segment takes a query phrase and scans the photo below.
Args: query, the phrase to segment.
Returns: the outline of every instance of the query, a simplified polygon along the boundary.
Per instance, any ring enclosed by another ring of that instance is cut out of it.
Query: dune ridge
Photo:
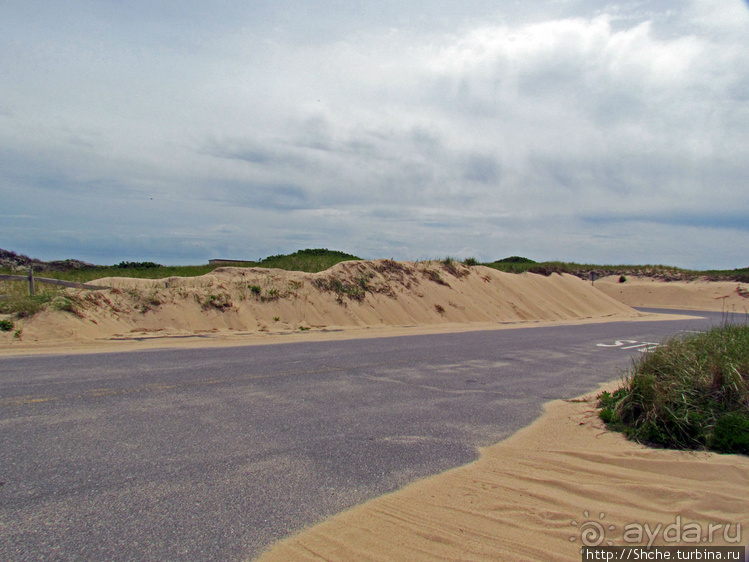
[[[482,266],[469,267],[454,261],[406,262],[375,260],[343,262],[326,271],[314,274],[262,268],[220,268],[200,277],[159,279],[103,278],[95,282],[113,289],[95,292],[72,290],[68,292],[71,305],[67,310],[46,310],[21,323],[24,340],[81,342],[108,339],[133,339],[147,336],[172,337],[211,333],[283,334],[301,331],[367,327],[575,320],[585,318],[632,318],[642,315],[572,275],[507,274]]]

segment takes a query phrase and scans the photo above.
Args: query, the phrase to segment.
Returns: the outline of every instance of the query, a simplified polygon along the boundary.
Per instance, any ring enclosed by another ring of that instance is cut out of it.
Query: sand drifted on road
[[[269,336],[313,331],[326,332],[358,328],[512,323],[588,319],[626,319],[642,315],[571,275],[506,274],[483,266],[469,267],[454,261],[404,262],[378,260],[343,262],[324,272],[312,274],[260,268],[221,268],[201,277],[160,279],[104,278],[94,283],[113,288],[102,291],[69,290],[66,300],[59,298],[46,310],[18,323],[23,333],[19,342],[6,333],[0,343],[6,348],[25,344],[58,342],[75,343],[99,341],[163,339],[197,336],[210,337]]]
[[[626,440],[620,434],[606,432],[595,414],[592,397],[582,401],[557,401],[546,404],[544,417],[502,443],[483,449],[479,461],[409,485],[404,489],[370,501],[278,543],[261,558],[261,562],[304,560],[579,560],[582,542],[628,546],[663,545],[689,544],[742,546],[749,540],[749,457],[649,449]]]
[[[595,281],[595,287],[606,294],[630,306],[715,311],[745,315],[749,313],[749,284],[734,282],[719,282],[703,280],[687,281],[666,281],[645,277],[627,277],[625,282],[619,283],[620,276],[610,276]]]

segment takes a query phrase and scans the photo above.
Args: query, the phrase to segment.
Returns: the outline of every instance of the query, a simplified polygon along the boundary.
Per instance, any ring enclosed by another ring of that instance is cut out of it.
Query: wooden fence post
[[[35,289],[33,271],[33,265],[29,270],[29,293],[32,298],[35,294]]]

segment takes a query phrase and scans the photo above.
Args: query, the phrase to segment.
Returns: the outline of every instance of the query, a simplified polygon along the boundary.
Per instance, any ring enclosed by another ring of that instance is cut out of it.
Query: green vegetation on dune
[[[159,279],[175,276],[188,277],[200,276],[213,271],[218,266],[206,265],[184,266],[164,266],[156,264],[155,267],[135,267],[129,266],[125,267],[115,266],[96,266],[89,268],[64,271],[35,271],[36,276],[75,282],[88,283],[107,277],[117,277]],[[0,270],[0,273],[10,273],[10,270]]]
[[[286,255],[283,254],[270,256],[257,263],[256,267],[276,268],[291,271],[299,271],[313,273],[324,271],[337,264],[344,261],[359,260],[362,258],[343,252],[334,250],[322,249],[305,249]]]
[[[749,283],[749,267],[745,268],[739,268],[732,270],[708,270],[701,273],[709,279],[722,280],[727,277],[729,280],[736,281],[745,283]]]
[[[495,262],[484,264],[485,265],[503,272],[518,274],[527,273],[533,273],[548,276],[554,273],[565,273],[578,274],[571,268],[567,267],[568,264],[561,262],[535,262],[531,260],[525,261],[505,261],[501,260]]]
[[[203,275],[223,266],[219,265],[208,265],[165,266],[151,262],[134,262],[124,261],[112,266],[98,266],[89,264],[84,267],[43,269],[43,262],[39,262],[34,265],[37,276],[84,283],[107,277],[118,277],[159,279],[171,277],[193,277]],[[244,262],[243,267],[277,268],[291,271],[318,272],[323,271],[342,261],[362,259],[353,255],[339,251],[323,249],[305,249],[286,255],[282,254],[270,256],[256,262]],[[9,267],[2,267],[0,273],[9,274],[15,272]]]
[[[667,280],[693,280],[701,278],[713,281],[726,281],[749,282],[749,268],[743,268],[731,270],[715,270],[697,271],[662,265],[603,265],[556,261],[538,262],[516,256],[489,263],[482,264],[500,271],[519,274],[528,272],[549,275],[553,273],[566,273],[586,279],[593,273],[596,278],[613,275],[622,276],[641,276]]]
[[[567,273],[587,279],[592,271],[596,277],[612,275],[623,276],[644,276],[668,280],[687,280],[701,278],[715,280],[749,282],[749,267],[730,270],[715,270],[697,271],[662,265],[603,265],[556,261],[537,262],[528,258],[516,255],[486,263],[480,262],[474,258],[466,258],[463,263],[470,266],[483,265],[505,272],[516,273],[528,272],[549,275],[553,273]],[[209,265],[165,266],[151,262],[134,262],[124,261],[112,266],[100,266],[74,260],[43,262],[0,249],[0,273],[14,273],[11,263],[16,263],[15,272],[26,270],[32,264],[38,276],[77,282],[90,282],[104,277],[165,278],[173,276],[190,277],[204,275],[223,265]],[[273,268],[314,273],[326,270],[340,262],[362,259],[354,255],[339,251],[319,248],[300,250],[294,253],[273,255],[257,261],[236,262],[236,266]],[[459,261],[452,258],[446,258],[447,261]]]
[[[622,387],[613,393],[604,392],[599,397],[600,416],[610,429],[623,432],[628,438],[644,443],[668,448],[687,449],[707,449],[722,453],[736,453],[749,455],[749,326],[725,325],[697,335],[672,339],[635,362],[626,376]]]
[[[498,264],[517,263],[535,264],[537,262],[528,258],[523,257],[519,256],[512,256],[495,261],[494,263]]]
[[[46,307],[52,300],[55,294],[59,294],[59,290],[51,289],[53,290],[32,296],[27,294],[21,295],[11,295],[4,299],[0,300],[0,314],[11,314],[18,319],[32,316]]]

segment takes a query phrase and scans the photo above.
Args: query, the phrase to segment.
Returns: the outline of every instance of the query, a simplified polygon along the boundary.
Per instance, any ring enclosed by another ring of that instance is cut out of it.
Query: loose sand
[[[259,559],[263,562],[301,560],[579,560],[584,532],[595,533],[596,523],[604,533],[603,545],[648,545],[647,524],[656,545],[686,544],[695,538],[698,527],[706,537],[713,524],[713,545],[745,545],[749,537],[749,498],[749,457],[649,449],[626,440],[619,434],[606,432],[594,411],[593,394],[581,402],[557,401],[546,404],[544,417],[497,445],[483,449],[477,462],[418,482],[399,491],[367,502],[277,544]],[[673,543],[678,528],[683,537],[680,543]],[[596,535],[586,534],[588,541]]]

